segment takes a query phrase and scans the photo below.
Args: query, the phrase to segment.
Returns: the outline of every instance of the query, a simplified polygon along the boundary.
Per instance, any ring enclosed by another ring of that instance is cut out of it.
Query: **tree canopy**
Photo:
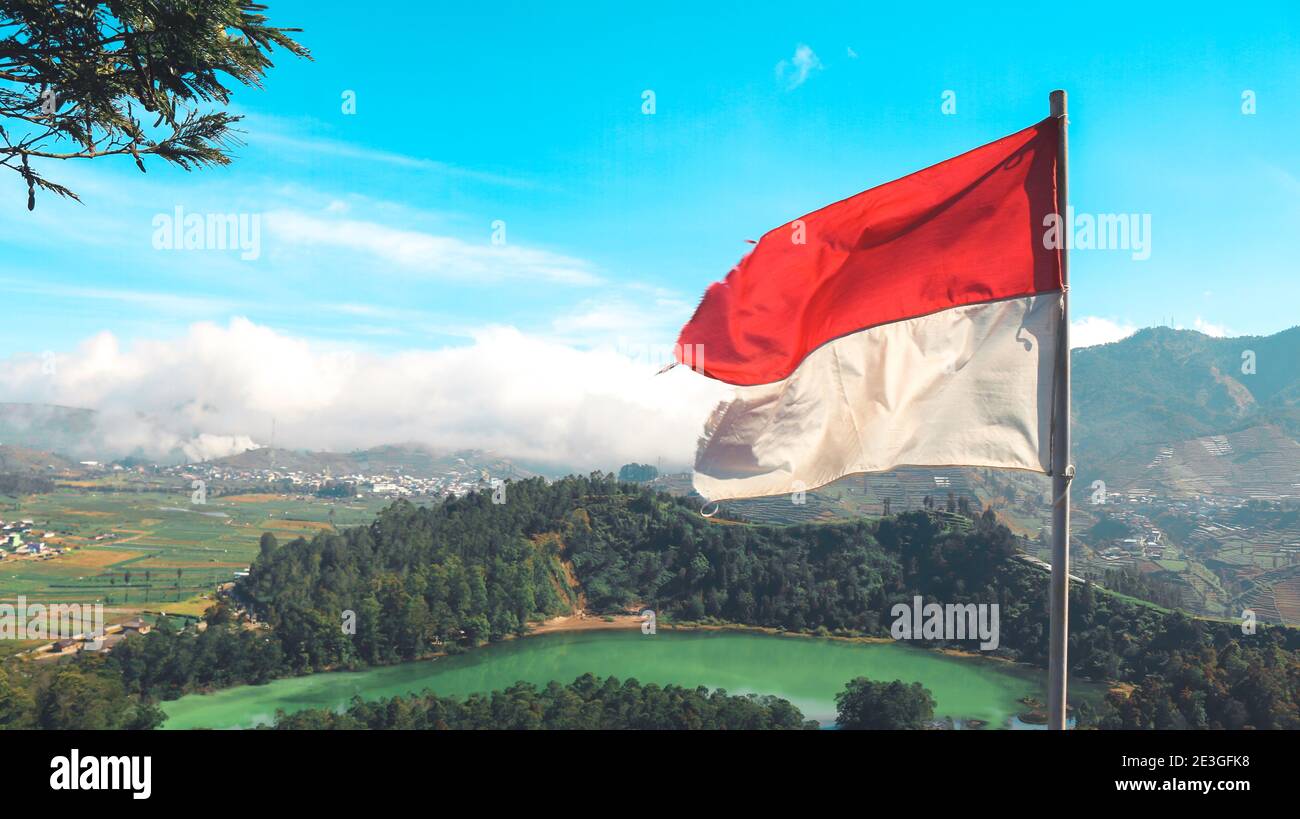
[[[47,177],[41,161],[130,155],[143,173],[145,156],[155,156],[185,169],[228,164],[237,136],[231,126],[242,118],[223,109],[231,101],[231,85],[260,86],[276,46],[299,57],[309,57],[308,51],[289,36],[298,29],[271,26],[263,12],[267,7],[251,0],[0,0],[0,165],[18,173],[28,188],[28,209],[34,208],[36,188],[77,200],[76,193]]]
[[[890,607],[918,595],[947,603],[997,603],[1000,611],[1000,657],[1045,668],[1048,651],[1046,574],[1017,559],[1016,538],[989,513],[976,518],[968,531],[953,529],[944,513],[913,512],[873,521],[791,526],[752,525],[702,518],[690,502],[598,473],[547,483],[539,478],[511,484],[507,504],[494,504],[486,491],[423,508],[399,500],[367,526],[317,533],[262,552],[230,598],[208,612],[205,628],[160,626],[147,635],[127,637],[86,673],[114,673],[122,686],[96,689],[126,701],[109,711],[125,715],[160,698],[309,672],[396,662],[525,634],[531,622],[586,606],[596,613],[650,606],[667,622],[727,622],[820,634],[889,635]],[[1266,625],[1246,636],[1237,624],[1199,620],[1083,583],[1071,587],[1071,672],[1075,677],[1120,683],[1097,710],[1075,702],[1081,724],[1112,728],[1300,728],[1300,630]],[[0,684],[0,724],[5,724],[4,704],[43,700],[54,680],[47,674],[31,678],[11,665],[8,686]],[[907,692],[869,692],[868,702],[902,700],[906,716],[921,700]],[[977,641],[935,641],[927,643],[974,649]],[[850,691],[850,706],[867,696],[859,684]],[[239,619],[240,606],[253,615],[254,624]]]
[[[858,677],[847,683],[845,689],[836,695],[837,725],[843,729],[896,730],[900,729],[919,730],[933,719],[935,703],[930,691],[919,683],[908,684],[898,680],[885,683]]]
[[[586,673],[570,684],[551,682],[542,689],[522,681],[504,690],[471,695],[463,699],[437,696],[433,693],[369,702],[356,698],[343,714],[329,709],[311,709],[290,714],[278,713],[275,725],[277,729],[556,730],[781,730],[818,728],[817,722],[804,720],[798,708],[782,698],[756,695],[729,695],[726,691],[676,686],[643,685],[634,679],[599,678]]]

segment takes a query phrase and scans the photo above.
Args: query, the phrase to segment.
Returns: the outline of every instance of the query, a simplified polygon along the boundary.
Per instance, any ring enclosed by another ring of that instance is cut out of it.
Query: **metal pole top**
[[[1049,97],[1050,103],[1050,116],[1058,118],[1067,116],[1067,98],[1066,91],[1058,89],[1051,92]]]

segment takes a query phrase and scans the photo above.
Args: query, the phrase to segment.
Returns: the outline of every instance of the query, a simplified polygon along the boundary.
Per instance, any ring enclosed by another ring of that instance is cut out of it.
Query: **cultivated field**
[[[368,523],[388,502],[381,498],[330,500],[292,495],[209,496],[205,504],[191,504],[188,490],[168,492],[141,486],[142,491],[102,491],[103,486],[62,486],[53,493],[19,498],[0,497],[0,519],[31,519],[36,530],[56,533],[47,541],[65,550],[64,555],[37,558],[6,555],[0,562],[0,601],[12,601],[20,594],[35,602],[97,602],[129,608],[160,608],[199,615],[207,604],[202,598],[251,563],[263,532],[271,530],[282,543],[339,527]]]

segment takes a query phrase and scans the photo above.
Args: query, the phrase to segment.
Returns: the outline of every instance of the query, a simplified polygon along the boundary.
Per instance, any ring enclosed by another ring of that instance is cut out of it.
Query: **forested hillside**
[[[1214,338],[1195,331],[1158,327],[1145,329],[1122,341],[1074,351],[1072,355],[1074,447],[1081,479],[1099,476],[1116,480],[1114,460],[1136,451],[1145,459],[1134,468],[1140,469],[1160,447],[1207,435],[1225,434],[1261,426],[1279,429],[1292,440],[1300,438],[1300,326],[1266,337]]]
[[[676,622],[707,619],[811,633],[888,635],[891,605],[918,594],[943,603],[999,603],[1002,657],[1043,667],[1048,648],[1046,574],[1017,560],[1014,537],[988,513],[975,518],[967,532],[947,528],[938,516],[917,512],[873,522],[781,527],[705,519],[684,500],[598,474],[547,483],[538,479],[509,484],[506,504],[492,504],[490,493],[474,494],[428,509],[397,502],[368,526],[267,547],[233,595],[257,623],[244,623],[229,604],[210,611],[205,629],[173,634],[165,628],[122,642],[105,660],[129,696],[148,702],[192,691],[327,669],[399,661],[442,651],[460,651],[527,631],[529,622],[572,609],[580,594],[595,612],[645,605]],[[1072,590],[1070,663],[1076,675],[1124,684],[1101,714],[1081,713],[1083,720],[1109,727],[1300,727],[1300,632],[1267,626],[1248,636],[1235,624],[1198,621],[1085,585]],[[341,628],[355,614],[355,635]]]
[[[483,642],[525,632],[527,621],[570,610],[561,560],[570,563],[591,610],[600,613],[642,604],[677,619],[697,620],[706,617],[773,627],[877,632],[889,593],[905,591],[901,564],[876,542],[866,522],[834,526],[756,527],[715,522],[702,518],[688,501],[603,477],[567,479],[548,485],[539,479],[510,484],[506,504],[494,505],[488,493],[468,495],[429,509],[398,501],[371,526],[292,543],[257,561],[238,593],[258,619],[269,623],[297,649],[305,648],[310,665],[409,659],[440,645]],[[356,640],[340,639],[341,612],[357,612]]]
[[[755,695],[730,695],[725,692],[677,686],[640,685],[635,679],[621,682],[612,676],[601,680],[588,673],[567,685],[555,681],[541,689],[522,682],[500,691],[472,695],[463,700],[428,693],[370,703],[357,698],[343,714],[325,709],[311,709],[288,715],[278,714],[275,727],[279,729],[462,730],[765,730],[817,729],[817,722],[804,720],[799,710],[783,698]]]

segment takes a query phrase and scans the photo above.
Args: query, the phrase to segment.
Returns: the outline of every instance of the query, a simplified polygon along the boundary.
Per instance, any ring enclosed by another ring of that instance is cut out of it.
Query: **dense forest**
[[[804,719],[798,708],[782,698],[753,694],[739,696],[701,687],[642,685],[636,680],[600,679],[588,672],[567,686],[553,681],[542,690],[524,681],[502,691],[472,695],[465,699],[440,697],[432,693],[368,702],[357,697],[342,714],[330,709],[309,709],[289,714],[277,711],[274,729],[388,730],[393,729],[444,730],[452,729],[549,730],[597,729],[608,730],[766,730],[817,729],[818,722]],[[847,729],[921,729],[931,725],[935,703],[929,690],[918,683],[879,682],[860,677],[850,681],[836,697],[838,726]]]
[[[250,571],[228,601],[208,612],[204,628],[175,633],[166,627],[123,642],[105,660],[128,696],[147,703],[193,691],[328,669],[401,661],[442,651],[457,652],[528,631],[528,623],[584,605],[597,613],[651,606],[665,622],[722,621],[809,633],[888,635],[890,606],[918,594],[947,603],[999,603],[1001,657],[1045,667],[1048,645],[1046,575],[1017,559],[1015,537],[988,512],[974,518],[968,532],[954,530],[942,516],[918,511],[876,521],[765,527],[703,518],[690,502],[599,474],[546,483],[539,478],[510,484],[506,504],[493,504],[490,493],[472,494],[424,509],[399,500],[369,525],[280,544],[268,537]],[[1080,709],[1081,722],[1107,727],[1178,728],[1300,727],[1300,631],[1266,626],[1247,636],[1235,624],[1196,620],[1083,584],[1072,588],[1070,660],[1073,673],[1119,684],[1102,710]]]
[[[50,479],[40,476],[23,474],[3,473],[0,477],[0,495],[15,496],[48,493],[54,491],[54,484]]]
[[[30,663],[20,669],[0,666],[0,729],[65,729],[110,730],[145,729],[155,727],[162,722],[163,715],[156,705],[127,694],[120,673],[108,665],[104,656],[87,656],[78,662],[32,668]]]
[[[898,680],[890,682],[872,681],[861,676],[850,681],[836,697],[837,714],[836,723],[843,730],[920,730],[933,720],[935,703],[932,693],[917,681],[909,684]]]
[[[555,681],[541,689],[522,681],[502,691],[471,695],[464,700],[428,694],[370,702],[356,698],[343,714],[326,709],[313,709],[290,714],[276,713],[276,729],[446,729],[557,730],[591,729],[614,730],[758,730],[818,728],[817,722],[805,720],[799,710],[786,700],[771,696],[729,695],[726,691],[641,684],[635,680],[601,679],[587,673],[567,686]]]

